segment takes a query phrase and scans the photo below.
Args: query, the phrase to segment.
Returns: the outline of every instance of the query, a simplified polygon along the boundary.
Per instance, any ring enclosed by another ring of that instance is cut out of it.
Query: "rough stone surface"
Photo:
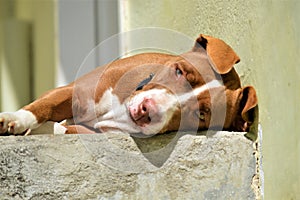
[[[253,188],[253,176],[257,177],[254,144],[244,137],[243,133],[218,132],[209,136],[198,136],[186,134],[179,137],[175,134],[168,136],[160,136],[147,139],[133,138],[125,134],[65,135],[51,135],[19,137],[0,137],[0,199],[111,199],[252,199],[259,198]]]

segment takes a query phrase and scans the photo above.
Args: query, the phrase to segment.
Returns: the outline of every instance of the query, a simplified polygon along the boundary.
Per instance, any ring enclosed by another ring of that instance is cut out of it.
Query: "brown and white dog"
[[[247,131],[254,120],[254,109],[257,105],[257,99],[255,89],[251,86],[241,87],[240,80],[233,66],[240,61],[235,52],[222,40],[201,34],[197,39],[192,50],[178,56],[158,53],[145,53],[122,59],[117,60],[105,66],[96,69],[66,86],[51,90],[32,103],[15,112],[0,113],[0,134],[22,134],[38,128],[50,121],[59,122],[66,119],[73,122],[62,126],[58,124],[54,132],[71,133],[101,132],[112,131],[122,131],[130,133],[141,133],[149,135],[179,130],[206,130],[210,128],[237,131]]]

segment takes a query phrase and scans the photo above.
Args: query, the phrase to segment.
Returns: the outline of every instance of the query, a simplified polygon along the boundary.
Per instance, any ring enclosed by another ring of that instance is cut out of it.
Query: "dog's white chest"
[[[99,129],[103,131],[110,131],[121,130],[126,132],[135,133],[140,132],[140,128],[132,121],[129,115],[127,108],[125,104],[121,104],[118,97],[114,94],[112,92],[112,88],[106,90],[98,103],[94,105],[95,112],[97,117],[97,121],[93,125],[95,129]]]

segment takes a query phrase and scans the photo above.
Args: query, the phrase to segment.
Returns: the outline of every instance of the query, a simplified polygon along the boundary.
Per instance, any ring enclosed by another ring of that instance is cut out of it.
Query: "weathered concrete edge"
[[[144,158],[143,157],[130,137],[124,134],[108,135],[102,134],[98,135],[89,136],[85,135],[69,136],[42,136],[20,137],[4,137],[0,139],[1,150],[10,149],[15,149],[15,153],[16,153],[24,157],[35,159],[42,159],[39,157],[30,155],[29,149],[35,146],[38,147],[39,151],[50,150],[55,154],[54,150],[60,149],[61,144],[65,145],[72,150],[82,147],[87,148],[86,145],[92,144],[88,142],[95,142],[98,144],[102,144],[109,143],[105,148],[95,149],[91,148],[92,153],[103,154],[105,159],[105,155],[107,160],[104,159],[104,162],[109,161],[105,164],[112,164],[110,158],[114,161],[114,157],[108,157],[104,150],[112,150],[111,148],[107,149],[107,146],[110,147],[115,145],[122,149],[130,152],[137,156],[139,161]],[[202,136],[185,136],[179,139],[178,143],[170,156],[170,160],[179,159],[187,159],[185,158],[180,158],[184,145],[188,146],[187,141],[191,141],[196,142],[197,145],[205,145],[205,142],[209,141],[209,138]],[[162,176],[155,172],[160,172],[172,167],[173,163],[167,160],[159,170],[153,166],[147,164],[147,160],[145,159],[138,164],[147,165],[143,171],[136,171],[137,176],[143,176],[148,173],[152,176]],[[261,199],[263,195],[261,184],[261,172],[257,169],[261,169],[261,162],[256,162],[255,174],[253,175],[252,184],[252,188],[255,192],[256,199]],[[243,133],[219,132],[212,137],[215,142],[221,141],[218,143],[208,143],[208,145],[221,144],[223,140],[229,139],[229,142],[232,138],[243,137]],[[103,164],[103,160],[93,157],[87,158],[88,163],[92,162],[99,164]],[[255,155],[259,155],[259,145],[254,144]],[[251,141],[242,139],[243,143],[251,146],[253,144]],[[72,163],[76,160],[82,161],[82,158],[78,158],[72,153],[73,158]],[[63,165],[54,164],[55,167],[63,167]],[[186,152],[186,156],[195,152]],[[134,170],[140,170],[138,169],[134,169],[129,173],[134,173]],[[57,153],[61,156],[65,156],[60,152]],[[30,190],[31,194],[35,192],[34,190]],[[125,190],[123,197],[127,195]],[[64,158],[62,157],[60,161],[64,161]],[[73,195],[67,194],[69,198]],[[23,169],[16,168],[20,171]],[[118,193],[123,192],[121,189]],[[69,155],[67,151],[65,155]],[[45,177],[49,174],[45,173]],[[25,187],[33,187],[28,185]],[[126,165],[124,169],[128,168]],[[150,178],[147,176],[146,180]],[[33,188],[37,189],[35,185]],[[121,155],[122,158],[125,155]],[[180,164],[176,166],[180,167]],[[113,169],[117,171],[119,169]],[[113,194],[108,195],[107,197]],[[80,173],[79,169],[78,173]],[[139,163],[132,163],[135,164]]]
[[[252,186],[255,193],[257,199],[264,199],[264,173],[263,169],[262,152],[262,143],[263,137],[262,132],[262,128],[260,124],[258,124],[258,128],[257,139],[254,143],[253,147],[254,149],[254,154],[256,162],[256,166],[255,167],[256,173],[254,177],[253,178]]]

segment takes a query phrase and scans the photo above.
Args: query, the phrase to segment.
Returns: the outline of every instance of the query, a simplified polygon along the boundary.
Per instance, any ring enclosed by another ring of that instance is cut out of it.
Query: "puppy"
[[[104,66],[98,68],[66,86],[51,90],[30,104],[15,112],[0,113],[0,134],[24,134],[42,127],[49,122],[60,122],[66,119],[70,122],[62,126],[54,123],[55,128],[54,132],[69,133],[120,131],[131,133],[139,133],[150,135],[180,130],[206,130],[212,128],[221,130],[242,131],[248,131],[255,120],[255,108],[257,104],[257,98],[255,90],[252,86],[241,87],[240,79],[233,66],[241,60],[233,49],[222,40],[201,34],[196,40],[191,50],[180,55],[173,55],[158,53],[145,53],[117,60]]]

